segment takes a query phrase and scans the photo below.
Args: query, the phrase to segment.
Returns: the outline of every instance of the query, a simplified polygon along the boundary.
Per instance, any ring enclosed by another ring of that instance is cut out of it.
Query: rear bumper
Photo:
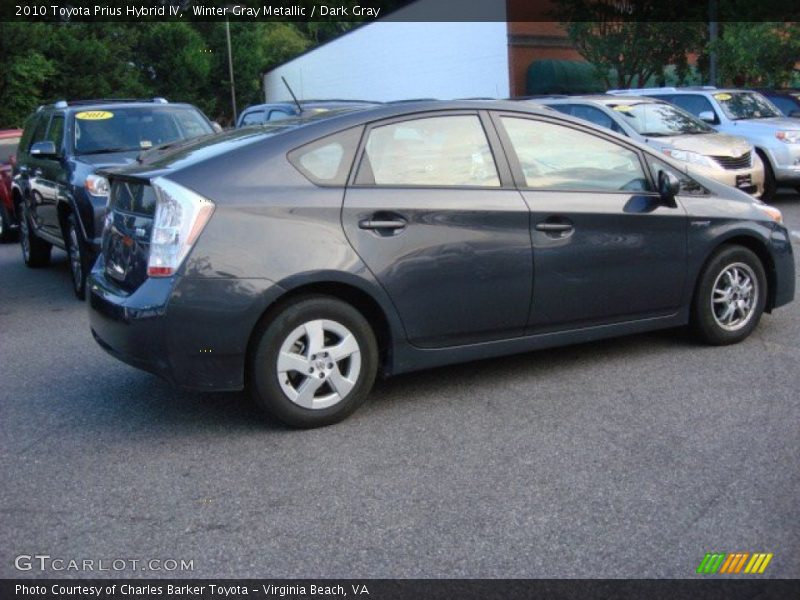
[[[190,279],[179,278],[148,279],[132,294],[125,293],[104,275],[101,257],[88,280],[90,322],[92,334],[99,345],[114,357],[132,366],[157,375],[177,386],[195,390],[214,391],[241,390],[244,386],[244,368],[250,334],[269,303],[282,292],[268,280]]]

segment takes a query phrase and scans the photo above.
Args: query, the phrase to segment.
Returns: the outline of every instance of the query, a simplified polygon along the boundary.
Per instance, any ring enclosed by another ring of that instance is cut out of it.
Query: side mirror
[[[715,123],[716,119],[715,115],[713,111],[703,111],[699,113],[698,118],[703,121],[707,123],[711,123],[711,124]]]
[[[670,205],[674,205],[675,199],[679,192],[680,188],[680,181],[673,173],[661,170],[658,175],[658,191],[662,201],[666,204]]]
[[[45,158],[49,158],[57,156],[57,150],[54,142],[50,141],[41,141],[33,144],[30,151],[30,155]]]
[[[223,131],[223,128],[218,122],[214,121],[211,124],[213,129],[215,133],[219,133]]]

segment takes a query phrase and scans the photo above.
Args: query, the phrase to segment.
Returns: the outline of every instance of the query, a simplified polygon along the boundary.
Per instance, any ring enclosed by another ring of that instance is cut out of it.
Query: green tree
[[[782,86],[790,83],[796,63],[800,57],[800,27],[797,23],[757,22],[726,22],[721,24],[721,36],[708,48],[716,50],[718,59],[718,67],[721,80],[739,86]]]
[[[213,100],[207,99],[201,84],[206,81],[211,71],[213,59],[201,35],[186,23],[173,23],[161,22],[150,25],[141,35],[137,49],[137,66],[140,70],[142,78],[156,95],[162,96],[174,101],[189,102],[197,105],[205,111],[213,108]]]
[[[670,64],[675,65],[675,74],[680,81],[690,73],[686,54],[702,46],[704,37],[701,7],[687,0],[673,0],[668,3],[657,0],[644,0],[634,3],[625,3],[612,0],[556,0],[555,17],[564,23],[568,36],[580,54],[597,69],[599,75],[609,87],[626,88],[645,85],[652,79],[663,82],[665,68]],[[676,14],[686,15],[687,22],[668,21]],[[694,17],[699,21],[688,21]]]

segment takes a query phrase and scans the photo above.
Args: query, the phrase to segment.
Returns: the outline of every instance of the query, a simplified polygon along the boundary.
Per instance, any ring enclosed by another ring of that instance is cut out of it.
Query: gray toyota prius
[[[424,102],[382,106],[321,119],[313,116],[269,128],[248,128],[145,152],[136,165],[108,173],[111,189],[101,252],[89,279],[91,328],[96,341],[113,356],[184,387],[201,390],[248,390],[269,415],[295,427],[316,427],[342,420],[364,402],[377,376],[663,328],[691,325],[703,341],[717,345],[740,342],[753,331],[762,315],[793,300],[795,280],[792,246],[780,212],[734,188],[685,172],[683,165],[615,133],[546,109],[502,101]]]

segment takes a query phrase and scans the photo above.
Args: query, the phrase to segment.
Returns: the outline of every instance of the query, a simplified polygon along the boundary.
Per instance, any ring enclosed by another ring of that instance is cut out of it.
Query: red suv
[[[13,202],[11,188],[12,173],[16,160],[17,147],[23,132],[19,129],[11,129],[7,130],[0,130],[0,242],[10,241],[18,227],[18,223]]]

